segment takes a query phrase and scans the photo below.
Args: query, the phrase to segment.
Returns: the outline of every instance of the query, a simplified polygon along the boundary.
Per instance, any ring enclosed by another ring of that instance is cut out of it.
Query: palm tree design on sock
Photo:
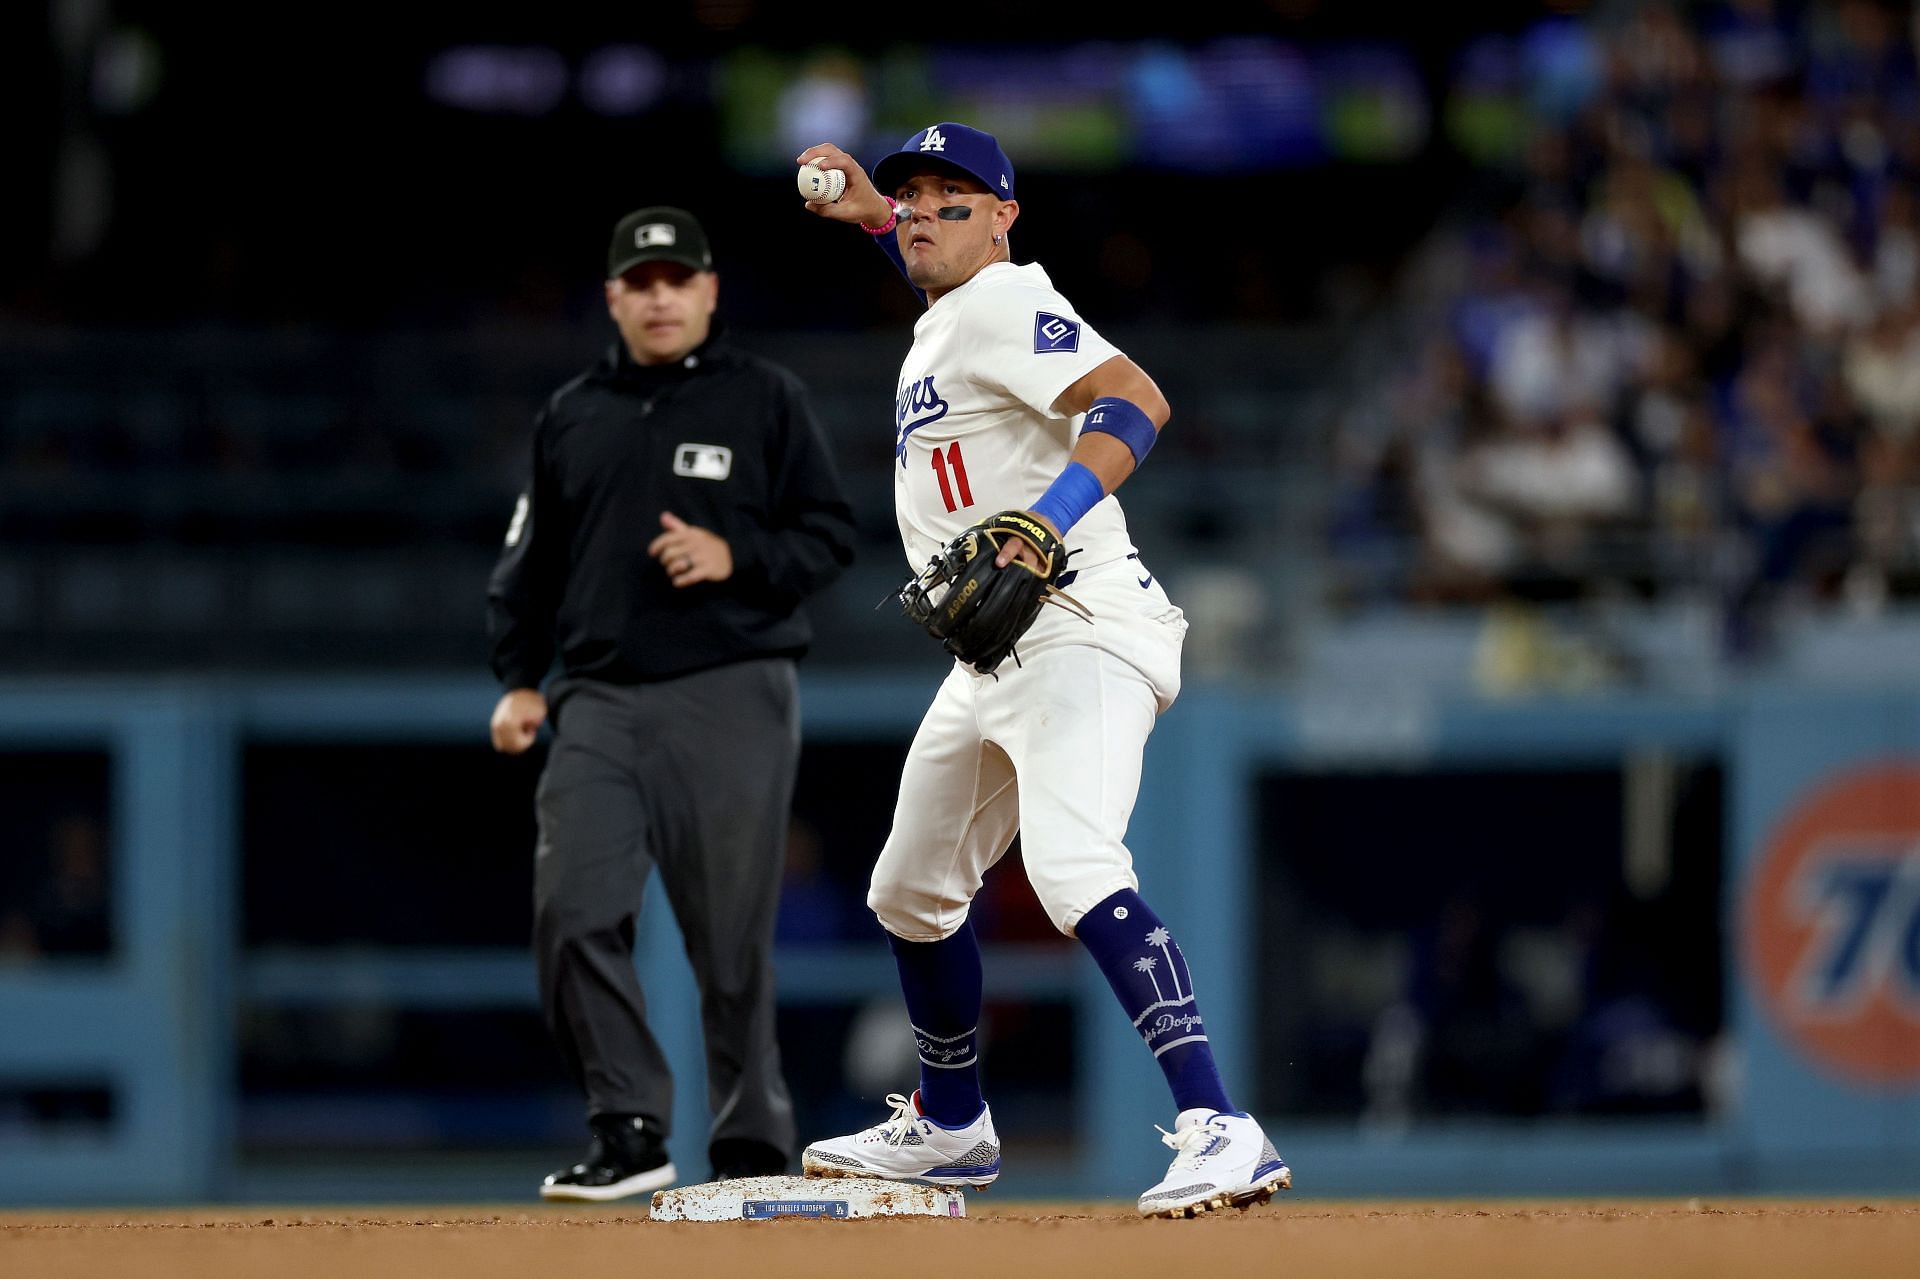
[[[1159,947],[1166,958],[1170,977],[1173,983],[1176,1001],[1184,997],[1181,990],[1178,972],[1174,964],[1170,947],[1171,939],[1168,930],[1161,926],[1153,929],[1146,937],[1147,944]],[[1156,996],[1159,988],[1155,981]]]
[[[1165,1002],[1156,979],[1153,972],[1159,961],[1151,956],[1143,956],[1134,962],[1134,970],[1148,976],[1154,988],[1156,1002]]]

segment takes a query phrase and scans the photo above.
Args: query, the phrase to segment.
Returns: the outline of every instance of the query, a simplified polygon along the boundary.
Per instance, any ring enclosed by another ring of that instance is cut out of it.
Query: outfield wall
[[[1154,905],[1184,941],[1228,1079],[1249,1080],[1282,1066],[1261,1056],[1262,986],[1287,980],[1303,959],[1260,913],[1259,867],[1289,850],[1262,845],[1255,793],[1262,770],[1436,770],[1469,766],[1612,766],[1648,754],[1716,759],[1725,771],[1725,848],[1681,850],[1687,856],[1722,856],[1730,1091],[1700,1117],[1372,1124],[1306,1118],[1273,1125],[1306,1190],[1340,1195],[1920,1190],[1920,693],[1890,685],[1819,694],[1751,686],[1696,699],[1627,696],[1503,702],[1375,697],[1361,691],[1291,698],[1193,686],[1156,732],[1129,840]],[[111,760],[114,957],[0,966],[0,1086],[99,1079],[114,1097],[112,1123],[79,1134],[0,1127],[0,1203],[172,1202],[285,1196],[466,1198],[513,1187],[444,1172],[425,1185],[383,1181],[343,1166],[278,1180],[237,1157],[236,1019],[241,1008],[359,995],[450,1009],[532,1004],[532,963],[519,951],[246,951],[238,944],[239,760],[248,743],[477,741],[494,696],[483,681],[393,680],[96,680],[0,686],[0,762],[34,752],[99,749]],[[1161,1157],[1147,1124],[1167,1121],[1161,1082],[1093,967],[1056,948],[1005,946],[988,955],[989,997],[1059,999],[1074,1009],[1071,1150],[1006,1182],[1022,1194],[1122,1195],[1153,1179]],[[938,674],[922,678],[804,680],[808,742],[907,737]],[[656,1027],[683,1081],[698,1078],[697,1015],[663,896],[654,895],[639,941]],[[785,1005],[892,992],[893,970],[878,945],[783,950],[777,962]],[[701,1132],[701,1088],[680,1088],[676,1131]],[[704,1176],[701,1142],[676,1140],[682,1172]],[[892,778],[873,780],[872,803],[891,803]]]

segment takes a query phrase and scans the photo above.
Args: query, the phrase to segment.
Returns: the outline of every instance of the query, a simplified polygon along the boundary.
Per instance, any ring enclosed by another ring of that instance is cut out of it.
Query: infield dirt
[[[1920,1275],[1920,1200],[1610,1202],[1327,1202],[1304,1198],[1193,1221],[1142,1221],[1123,1204],[994,1203],[975,1197],[964,1220],[780,1221],[707,1224],[652,1222],[641,1208],[222,1209],[174,1211],[49,1211],[0,1213],[0,1275],[12,1279],[384,1279],[389,1275],[427,1279],[619,1279],[623,1276],[743,1275],[758,1279],[1037,1275],[1197,1279],[1254,1274],[1334,1279],[1404,1275],[1435,1279],[1541,1275],[1550,1277],[1813,1276],[1860,1279]]]

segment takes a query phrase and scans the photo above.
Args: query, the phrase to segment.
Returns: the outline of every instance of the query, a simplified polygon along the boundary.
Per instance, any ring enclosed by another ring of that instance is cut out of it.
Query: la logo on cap
[[[937,126],[929,130],[919,149],[923,152],[930,151],[944,151],[946,143],[945,138]]]
[[[677,231],[671,224],[655,223],[641,226],[635,230],[635,243],[637,247],[644,248],[656,246],[671,246],[676,243]]]

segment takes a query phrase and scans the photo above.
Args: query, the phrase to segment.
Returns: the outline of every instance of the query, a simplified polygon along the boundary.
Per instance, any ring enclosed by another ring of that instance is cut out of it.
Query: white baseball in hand
[[[810,163],[799,167],[796,180],[798,189],[803,198],[810,202],[834,203],[845,193],[847,183],[846,174],[839,169],[822,169]]]

